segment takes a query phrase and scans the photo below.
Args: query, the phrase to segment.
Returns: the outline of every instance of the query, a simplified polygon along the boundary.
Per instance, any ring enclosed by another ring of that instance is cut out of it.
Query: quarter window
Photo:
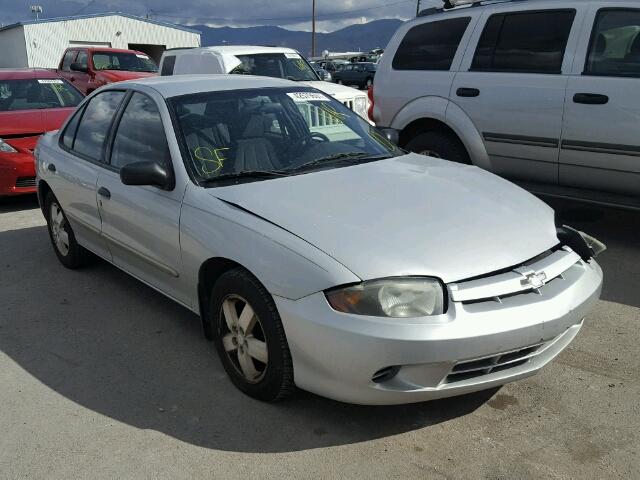
[[[100,161],[103,157],[105,142],[107,136],[113,119],[124,96],[124,92],[118,91],[107,91],[97,95],[90,101],[80,122],[75,139],[73,150],[82,155],[93,160]]]
[[[527,12],[494,15],[489,18],[479,42],[472,64],[472,70],[504,72],[561,74],[564,55],[575,15],[574,10],[554,10],[541,12]]]
[[[439,70],[446,71],[450,69],[461,40],[470,22],[470,17],[463,17],[425,23],[411,28],[403,39],[393,60],[393,68],[397,70]]]
[[[65,129],[63,134],[62,141],[63,145],[69,149],[72,149],[79,121],[82,116],[83,109],[79,109],[74,115],[67,125]]]
[[[112,150],[110,163],[112,167],[119,169],[127,164],[144,161],[152,161],[165,166],[170,159],[170,155],[165,133],[157,105],[150,97],[136,92],[132,96],[121,118],[115,138]]]
[[[613,10],[601,10],[598,14],[591,40],[589,53],[585,70],[585,74],[604,76],[617,76],[640,77],[640,10],[622,9]]]

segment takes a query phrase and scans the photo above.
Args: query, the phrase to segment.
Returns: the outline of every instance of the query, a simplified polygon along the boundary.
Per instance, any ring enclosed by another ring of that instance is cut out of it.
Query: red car
[[[156,75],[158,70],[157,66],[149,56],[142,52],[131,50],[97,47],[93,48],[87,47],[74,47],[66,50],[59,64],[58,74],[70,82],[83,93],[87,95],[102,86],[111,83]]]
[[[36,192],[35,177],[35,169],[33,151],[40,136],[45,132],[59,129],[66,119],[83,99],[83,95],[75,88],[52,71],[39,69],[22,69],[12,70],[0,69],[0,196],[16,195]]]

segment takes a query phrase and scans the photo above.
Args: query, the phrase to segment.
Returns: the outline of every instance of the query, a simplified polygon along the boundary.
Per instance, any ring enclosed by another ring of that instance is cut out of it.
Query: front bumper
[[[20,152],[16,153],[8,153],[0,152],[0,196],[9,196],[36,193],[35,176],[35,166],[33,154]]]
[[[295,382],[300,388],[337,400],[351,403],[376,405],[411,403],[464,394],[494,387],[535,374],[568,346],[580,330],[584,318],[600,296],[602,285],[602,271],[595,261],[587,262],[580,261],[556,280],[546,285],[537,292],[522,293],[505,299],[500,303],[493,301],[467,303],[450,301],[447,314],[441,316],[416,319],[391,319],[366,317],[344,314],[332,310],[321,292],[297,301],[276,297],[276,303],[282,319],[293,359]]]

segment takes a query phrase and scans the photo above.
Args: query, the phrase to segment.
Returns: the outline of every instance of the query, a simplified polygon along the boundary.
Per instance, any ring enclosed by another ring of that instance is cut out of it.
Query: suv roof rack
[[[422,17],[444,12],[461,7],[476,7],[495,4],[516,2],[517,1],[526,1],[524,0],[443,0],[443,7],[433,7],[422,10],[418,13],[418,17]]]

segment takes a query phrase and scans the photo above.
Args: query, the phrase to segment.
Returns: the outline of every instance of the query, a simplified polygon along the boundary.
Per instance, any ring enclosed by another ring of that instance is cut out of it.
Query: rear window
[[[541,12],[524,12],[494,15],[489,18],[479,42],[472,64],[471,70],[503,72],[560,74],[561,72],[565,51],[575,15],[575,10],[552,10]]]
[[[454,58],[461,40],[470,22],[470,16],[426,23],[414,27],[409,30],[399,46],[393,61],[393,68],[397,70],[450,70]]]
[[[75,107],[80,103],[83,97],[78,91],[64,80],[59,79],[31,79],[9,80],[0,80],[0,111],[8,111],[31,110],[55,108]]]

